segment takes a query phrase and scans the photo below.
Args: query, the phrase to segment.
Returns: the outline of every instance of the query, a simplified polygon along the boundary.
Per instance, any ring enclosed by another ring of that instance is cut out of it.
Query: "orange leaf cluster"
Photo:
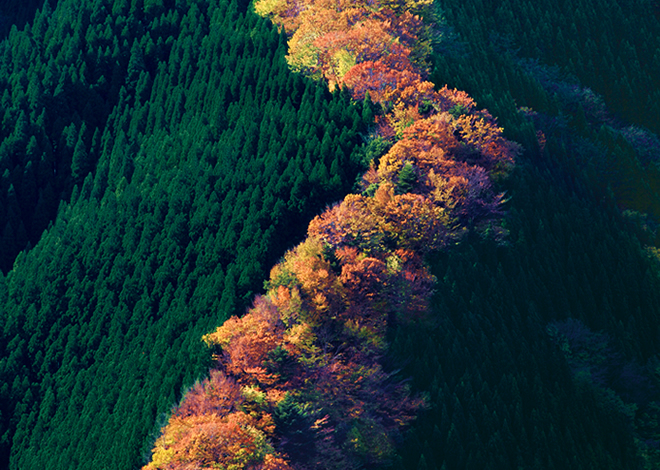
[[[213,369],[210,377],[201,383],[196,384],[173,414],[159,439],[155,443],[151,462],[143,468],[147,470],[164,469],[200,469],[225,468],[257,470],[288,470],[292,468],[270,445],[269,439],[274,429],[273,420],[269,414],[249,413],[246,404],[249,394],[243,392],[237,383],[222,372]]]
[[[370,255],[382,255],[388,252],[392,247],[411,250],[423,254],[428,251],[442,248],[452,234],[450,230],[451,222],[448,209],[437,204],[429,198],[416,194],[395,194],[393,184],[385,183],[379,186],[373,197],[362,195],[348,195],[345,200],[314,219],[309,225],[308,234],[313,237],[318,237],[330,245],[339,247],[350,246]]]

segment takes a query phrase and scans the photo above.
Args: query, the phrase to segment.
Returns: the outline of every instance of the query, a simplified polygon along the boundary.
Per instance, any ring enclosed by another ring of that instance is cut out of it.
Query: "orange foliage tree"
[[[273,420],[268,413],[247,413],[246,405],[250,399],[250,394],[244,392],[234,379],[217,370],[212,370],[209,378],[195,385],[186,395],[180,406],[176,408],[161,436],[154,445],[151,461],[144,470],[195,468],[228,468],[258,470],[287,470],[291,468],[283,457],[277,453],[269,443],[269,439],[274,430]]]

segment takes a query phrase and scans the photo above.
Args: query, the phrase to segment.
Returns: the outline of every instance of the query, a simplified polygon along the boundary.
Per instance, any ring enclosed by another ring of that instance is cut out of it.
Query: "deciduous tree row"
[[[362,177],[362,193],[351,195],[310,222],[307,240],[286,254],[283,261],[272,269],[266,295],[257,297],[251,310],[243,318],[233,317],[204,339],[214,352],[215,370],[186,395],[156,443],[148,469],[222,466],[228,468],[286,469],[290,468],[343,469],[381,466],[390,459],[403,429],[425,405],[424,399],[410,395],[406,385],[382,367],[388,329],[402,323],[431,321],[425,316],[435,280],[422,262],[425,254],[445,247],[473,227],[484,233],[486,226],[497,226],[503,196],[493,190],[491,177],[505,175],[512,165],[519,146],[504,139],[490,114],[479,110],[465,93],[445,88],[437,92],[423,77],[422,61],[412,59],[426,31],[421,18],[412,14],[406,5],[317,2],[256,2],[257,12],[269,14],[292,34],[288,59],[293,69],[327,79],[331,87],[345,86],[357,100],[369,96],[382,107],[372,139],[386,142],[392,148]]]

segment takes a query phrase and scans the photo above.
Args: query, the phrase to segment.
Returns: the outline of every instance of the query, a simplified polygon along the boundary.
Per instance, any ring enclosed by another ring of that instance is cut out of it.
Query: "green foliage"
[[[44,40],[31,49],[12,48],[13,41],[29,39],[31,33],[21,32],[0,44],[3,74],[11,63],[28,63],[25,53],[54,54],[55,60],[38,66],[47,90],[34,101],[46,100],[46,137],[40,130],[39,112],[33,120],[30,105],[16,98],[16,113],[8,106],[2,132],[17,121],[0,145],[5,157],[21,141],[26,154],[36,156],[21,167],[6,168],[0,174],[5,190],[0,197],[7,221],[0,231],[4,243],[29,228],[21,218],[26,196],[58,211],[58,217],[28,252],[19,255],[12,270],[0,282],[0,425],[2,468],[80,468],[135,468],[152,446],[160,417],[180,399],[181,390],[208,369],[208,353],[199,338],[233,314],[242,313],[279,255],[304,236],[306,223],[326,204],[347,192],[360,166],[359,135],[366,130],[361,107],[352,104],[346,94],[334,93],[287,71],[284,39],[269,23],[227,1],[195,2],[151,2],[145,12],[127,2],[84,2],[60,0]],[[78,183],[69,204],[58,202],[67,184]],[[38,219],[46,226],[52,214],[37,206]],[[325,181],[312,181],[312,169],[318,167]],[[37,180],[36,190],[24,173]],[[103,98],[97,108],[94,92]],[[17,75],[16,83],[29,84]]]
[[[280,344],[268,354],[268,358],[265,364],[266,369],[268,373],[279,375],[278,376],[281,381],[286,381],[292,378],[292,375],[295,369],[295,357],[291,356]]]
[[[396,192],[399,194],[409,193],[417,181],[417,177],[414,166],[411,162],[406,162],[403,166],[399,172],[397,180]]]
[[[390,148],[392,144],[387,140],[381,136],[375,136],[369,138],[364,148],[364,152],[363,161],[367,168],[372,162],[376,167],[378,163],[378,158],[385,154]]]
[[[454,118],[458,118],[462,115],[467,114],[467,109],[461,104],[457,104],[448,111]]]
[[[285,397],[278,405],[274,411],[273,417],[279,436],[281,436],[281,447],[289,456],[296,456],[303,464],[310,456],[314,455],[316,438],[315,431],[312,427],[315,421],[314,414],[306,407],[297,402],[292,394],[288,393]]]

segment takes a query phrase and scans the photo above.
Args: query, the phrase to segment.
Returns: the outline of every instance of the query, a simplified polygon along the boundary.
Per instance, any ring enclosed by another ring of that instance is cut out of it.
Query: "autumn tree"
[[[263,413],[246,413],[246,405],[251,399],[249,390],[243,389],[231,378],[221,371],[213,370],[209,378],[195,385],[176,409],[154,446],[151,462],[143,468],[146,470],[188,468],[235,468],[255,470],[287,470],[291,468],[269,443],[269,439],[275,427],[271,415]]]

